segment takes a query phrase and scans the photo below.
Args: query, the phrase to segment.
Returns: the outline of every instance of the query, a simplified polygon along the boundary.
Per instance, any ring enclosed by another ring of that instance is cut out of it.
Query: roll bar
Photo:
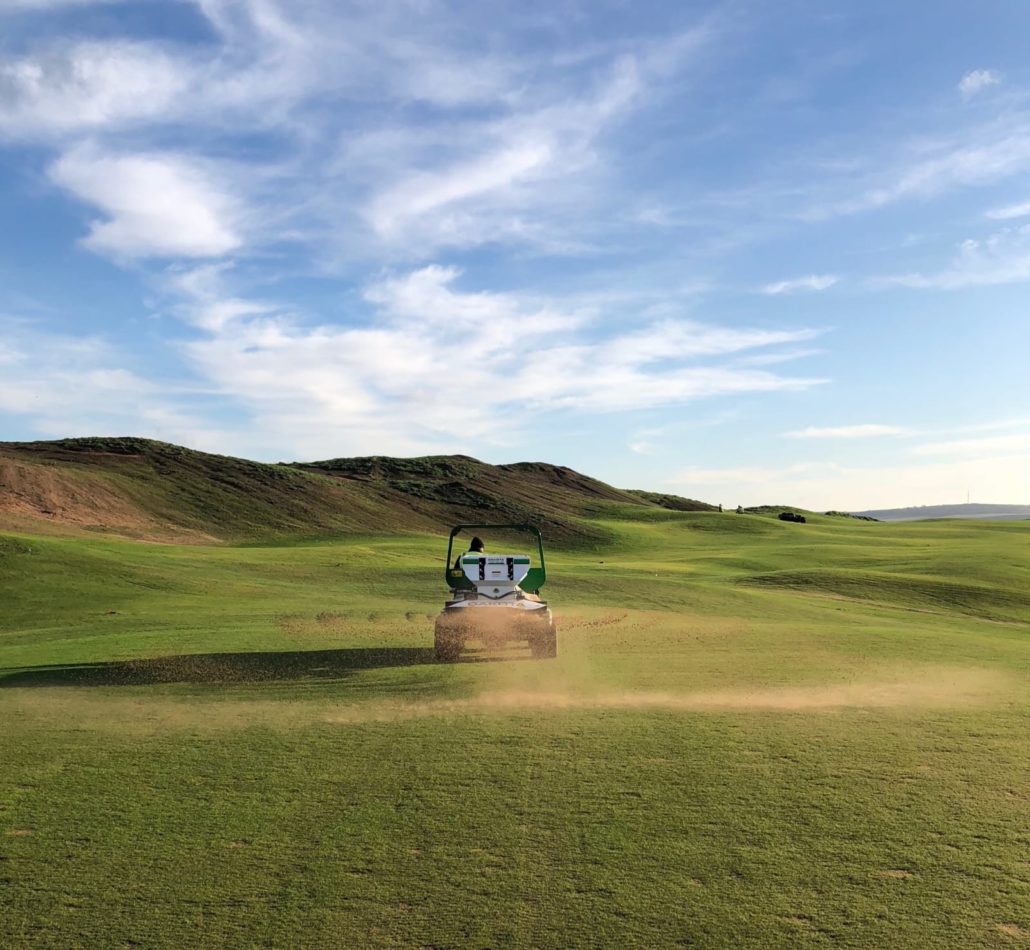
[[[530,593],[537,593],[546,581],[546,567],[541,533],[536,526],[524,523],[489,524],[481,523],[479,524],[461,524],[453,526],[449,536],[444,578],[451,589],[475,589],[474,585],[467,579],[461,570],[455,570],[453,566],[453,543],[456,536],[464,530],[473,529],[513,530],[526,532],[536,537],[540,567],[531,567],[520,585],[522,589]]]

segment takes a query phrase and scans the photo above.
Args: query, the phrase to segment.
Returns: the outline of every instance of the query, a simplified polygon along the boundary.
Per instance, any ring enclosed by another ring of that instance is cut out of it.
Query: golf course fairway
[[[820,515],[799,526],[764,516],[643,510],[596,521],[598,544],[548,548],[548,597],[559,632],[556,661],[474,654],[454,665],[433,662],[431,624],[446,595],[441,581],[446,538],[424,534],[209,546],[142,543],[97,536],[0,535],[0,947],[1013,947],[1030,945],[1030,523],[942,522],[883,524]]]

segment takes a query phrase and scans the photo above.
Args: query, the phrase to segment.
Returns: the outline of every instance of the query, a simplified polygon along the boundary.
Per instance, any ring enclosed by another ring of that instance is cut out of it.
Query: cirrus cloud
[[[799,391],[824,381],[734,365],[738,356],[794,344],[818,334],[811,328],[777,330],[726,328],[691,320],[664,319],[598,339],[595,332],[603,317],[597,310],[526,295],[458,289],[460,270],[434,265],[376,281],[364,291],[370,310],[361,320],[351,315],[346,323],[313,322],[263,302],[252,304],[216,284],[228,277],[205,267],[200,278],[181,274],[177,290],[193,297],[186,304],[190,322],[205,332],[183,348],[195,371],[218,393],[251,414],[253,430],[303,456],[327,441],[356,452],[371,439],[386,452],[438,451],[463,445],[495,445],[521,438],[525,421],[550,413],[585,415],[681,405],[694,400],[746,393]],[[228,306],[232,319],[220,319]]]
[[[769,295],[789,294],[799,291],[819,291],[827,289],[837,283],[838,278],[833,275],[809,275],[803,277],[775,282],[767,284],[760,288],[762,293]]]
[[[888,436],[899,436],[912,434],[912,430],[902,427],[878,424],[858,424],[853,425],[830,427],[810,427],[785,433],[789,437],[799,439],[853,439]]]

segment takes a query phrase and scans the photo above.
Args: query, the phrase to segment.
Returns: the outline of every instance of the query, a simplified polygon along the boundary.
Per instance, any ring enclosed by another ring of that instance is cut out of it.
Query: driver
[[[476,555],[480,556],[485,555],[485,546],[483,541],[478,536],[474,536],[471,540],[469,546],[469,550],[464,554],[458,556],[455,563],[455,568],[460,570],[462,558],[467,555]]]

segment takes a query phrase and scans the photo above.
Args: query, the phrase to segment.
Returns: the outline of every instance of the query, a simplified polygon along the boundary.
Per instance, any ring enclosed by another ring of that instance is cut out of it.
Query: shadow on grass
[[[185,683],[203,684],[326,681],[344,678],[360,670],[414,666],[435,662],[433,649],[417,647],[358,648],[311,651],[194,654],[88,664],[41,666],[0,672],[0,687],[55,686],[128,686]]]
[[[352,648],[317,651],[255,652],[192,654],[88,664],[56,665],[0,670],[0,688],[43,686],[136,686],[162,684],[211,684],[333,681],[345,678],[360,670],[406,667],[436,663],[434,651],[431,647],[385,647],[381,648]],[[455,663],[484,663],[517,661],[525,657],[505,655],[489,655],[473,652],[464,654]]]

